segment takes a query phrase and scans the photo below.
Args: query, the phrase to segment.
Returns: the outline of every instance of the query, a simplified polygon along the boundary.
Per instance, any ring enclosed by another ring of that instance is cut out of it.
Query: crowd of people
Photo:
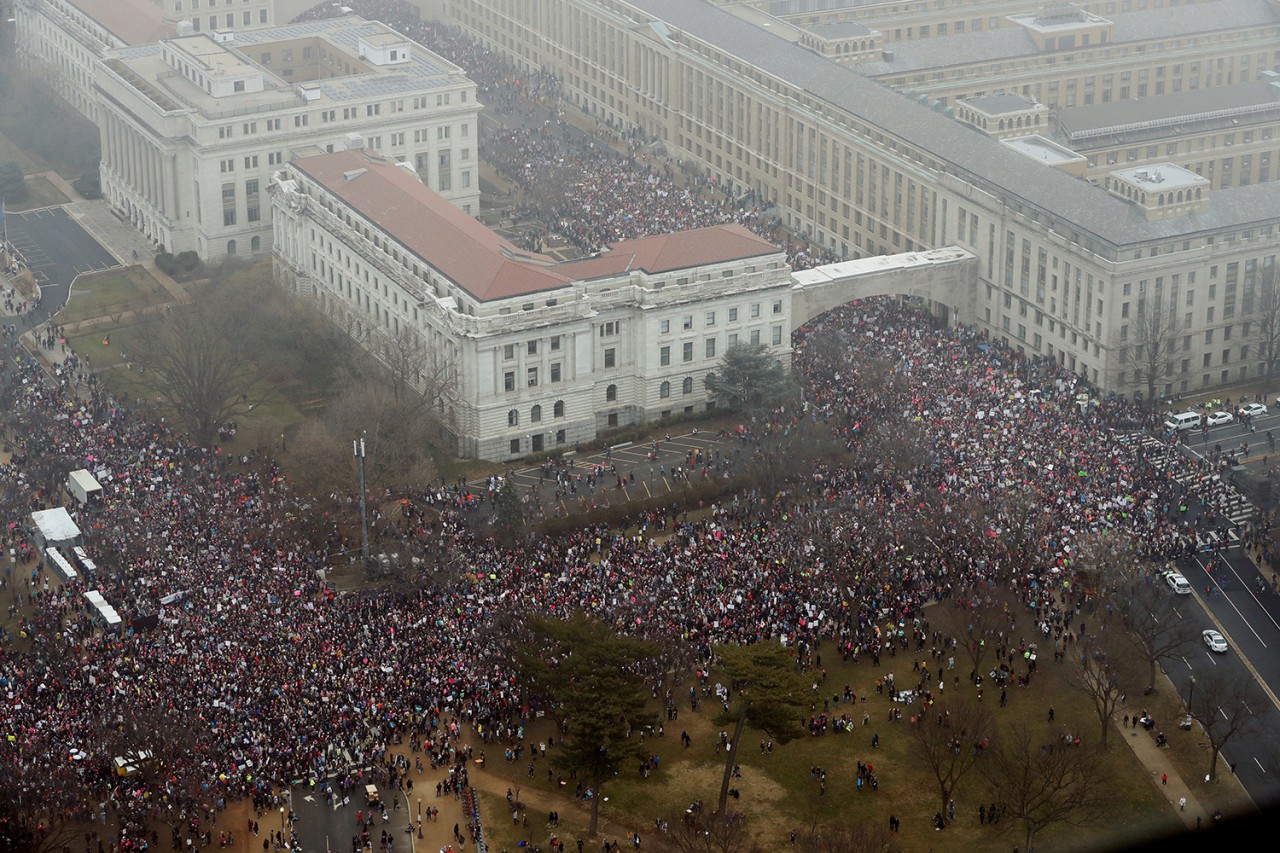
[[[520,736],[528,707],[503,643],[527,612],[566,617],[578,609],[682,651],[687,672],[704,665],[712,645],[783,639],[807,662],[820,641],[833,640],[847,658],[879,660],[918,639],[921,610],[928,601],[967,597],[998,579],[1044,609],[1071,600],[1071,550],[1081,533],[1128,533],[1153,557],[1182,553],[1191,535],[1167,509],[1172,481],[1149,466],[1105,421],[1120,403],[1078,408],[1076,375],[995,349],[967,329],[939,330],[914,310],[889,299],[838,308],[799,333],[796,347],[809,410],[776,414],[749,442],[808,420],[857,453],[867,415],[917,427],[920,446],[912,464],[888,473],[820,464],[769,503],[743,497],[715,508],[704,521],[673,520],[672,536],[661,541],[600,526],[507,549],[470,531],[468,512],[446,508],[416,517],[412,535],[465,569],[412,591],[341,595],[323,580],[333,554],[344,550],[337,518],[297,492],[270,463],[247,470],[217,450],[195,447],[160,423],[148,423],[96,388],[85,399],[50,383],[30,360],[6,371],[3,395],[7,434],[25,458],[3,472],[10,546],[29,539],[30,512],[56,501],[64,474],[87,465],[105,473],[107,496],[101,508],[80,514],[86,545],[100,565],[97,587],[127,619],[159,615],[149,628],[108,632],[83,608],[77,584],[59,585],[37,561],[13,566],[12,601],[35,606],[19,627],[30,649],[0,657],[0,677],[9,709],[5,768],[48,797],[50,785],[88,786],[84,818],[165,810],[198,818],[232,797],[262,796],[289,779],[326,779],[346,773],[348,763],[383,763],[390,743],[428,741],[440,756],[473,726],[485,741],[508,742]],[[186,754],[150,784],[112,774],[103,759],[68,762],[130,731],[135,722],[139,749],[180,742]],[[1041,519],[1029,551],[1018,555],[1005,545],[1014,518],[965,514],[966,501],[1015,490]],[[891,363],[894,382],[866,381],[856,366]],[[705,590],[698,597],[670,596],[672,588]]]
[[[541,252],[553,233],[569,241],[580,253],[592,254],[615,242],[659,233],[737,222],[785,249],[792,267],[800,270],[838,260],[833,252],[787,234],[770,203],[751,191],[717,183],[712,176],[661,155],[661,148],[638,132],[601,122],[587,135],[568,120],[560,80],[546,72],[523,73],[506,56],[490,51],[440,22],[420,20],[417,10],[400,0],[370,0],[348,4],[358,15],[386,23],[459,65],[476,84],[479,101],[509,121],[481,139],[481,158],[521,191],[522,204],[516,204],[513,224],[526,248]],[[316,18],[337,14],[335,8],[321,5],[303,17]]]
[[[529,612],[556,618],[584,610],[622,631],[661,640],[683,678],[705,670],[715,643],[784,642],[810,667],[820,641],[833,642],[846,659],[873,663],[931,640],[922,611],[930,601],[973,604],[995,583],[1021,594],[1056,646],[1069,641],[1071,605],[1089,592],[1073,582],[1078,544],[1086,537],[1125,537],[1152,559],[1175,557],[1195,546],[1195,531],[1177,516],[1177,482],[1151,465],[1112,423],[1135,416],[1123,402],[1092,398],[1080,377],[1051,362],[1025,360],[966,328],[940,329],[911,305],[883,298],[839,307],[800,330],[794,340],[806,404],[745,425],[725,443],[746,456],[791,430],[814,429],[854,461],[889,428],[912,442],[893,465],[843,465],[829,454],[772,493],[743,493],[693,521],[676,506],[643,521],[670,534],[657,538],[603,524],[506,548],[472,530],[476,495],[460,484],[423,491],[405,522],[406,536],[453,568],[414,587],[344,594],[327,582],[325,571],[348,558],[343,507],[299,492],[269,459],[245,466],[218,448],[197,447],[163,422],[146,420],[71,367],[73,382],[51,382],[33,360],[17,356],[0,377],[0,409],[12,457],[1,471],[8,603],[21,622],[0,647],[0,687],[5,703],[0,783],[20,804],[58,804],[65,815],[114,828],[107,847],[122,851],[148,848],[148,820],[160,817],[178,837],[200,838],[225,802],[242,797],[275,804],[288,780],[330,780],[330,797],[355,784],[352,767],[377,766],[387,780],[406,770],[392,754],[406,739],[435,763],[457,766],[471,737],[510,748],[521,742],[530,705],[511,664],[509,641]],[[763,206],[566,134],[554,121],[543,130],[504,132],[487,152],[524,187],[551,165],[573,172],[575,182],[551,225],[587,250],[629,236],[736,219],[773,233]],[[33,547],[30,512],[59,503],[67,472],[86,467],[102,474],[102,505],[77,511],[85,545],[101,568],[93,583],[129,624],[109,631],[82,606],[83,583],[59,584]],[[460,62],[492,103],[514,110],[555,104],[553,79],[519,80],[508,63],[431,24],[393,20],[398,4],[350,2],[363,15],[382,18]],[[116,774],[109,760],[127,748],[164,757],[163,773]],[[809,722],[819,733],[852,725],[837,697]],[[689,467],[723,466],[723,456],[710,452]],[[821,258],[796,245],[797,264]],[[655,695],[674,686],[653,673]]]

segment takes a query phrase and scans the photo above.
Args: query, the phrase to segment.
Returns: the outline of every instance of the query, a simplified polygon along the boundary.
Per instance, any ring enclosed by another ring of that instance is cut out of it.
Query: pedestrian
[[[1179,806],[1180,812],[1185,812],[1186,799],[1185,795],[1179,798]]]
[[[1053,706],[1050,706],[1048,713],[1048,721],[1052,723],[1055,718],[1055,710]]]
[[[1167,774],[1162,774],[1162,786],[1167,786],[1168,781],[1168,777]]]

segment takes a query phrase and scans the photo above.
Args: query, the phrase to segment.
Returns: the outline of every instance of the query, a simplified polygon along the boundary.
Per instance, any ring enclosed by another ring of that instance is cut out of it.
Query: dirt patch
[[[678,791],[690,802],[701,798],[706,809],[714,809],[718,800],[724,765],[707,763],[695,764],[680,762],[667,767],[669,790]],[[730,801],[734,808],[747,814],[767,813],[783,803],[788,797],[787,791],[778,783],[764,773],[744,771],[743,778],[731,779],[730,788],[740,790],[740,799]]]

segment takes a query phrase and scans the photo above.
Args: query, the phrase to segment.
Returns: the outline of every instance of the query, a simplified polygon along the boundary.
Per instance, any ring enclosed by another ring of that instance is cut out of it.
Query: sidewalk
[[[1202,804],[1173,765],[1167,750],[1158,747],[1150,733],[1141,728],[1131,728],[1115,727],[1148,773],[1153,785],[1159,788],[1173,810],[1177,811],[1188,829],[1207,828],[1212,825],[1213,809]],[[1179,811],[1179,803],[1182,798],[1186,799],[1185,808]],[[1229,783],[1237,784],[1232,775]],[[1161,780],[1167,776],[1167,784]]]

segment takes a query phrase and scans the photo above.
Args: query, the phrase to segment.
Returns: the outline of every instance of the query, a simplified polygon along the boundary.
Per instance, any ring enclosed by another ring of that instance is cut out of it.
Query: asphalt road
[[[106,249],[60,206],[22,213],[6,212],[5,217],[9,241],[16,252],[32,271],[41,289],[42,310],[37,319],[42,320],[62,307],[68,299],[72,283],[78,274],[118,267],[119,263]]]
[[[1216,655],[1202,645],[1187,650],[1180,662],[1169,667],[1169,675],[1184,698],[1191,689],[1190,676],[1203,676],[1220,669],[1229,675],[1255,677],[1269,697],[1264,707],[1250,709],[1258,716],[1261,724],[1229,742],[1223,754],[1255,801],[1262,806],[1280,804],[1280,619],[1280,596],[1264,581],[1265,592],[1258,592],[1259,570],[1239,546],[1217,553],[1202,553],[1180,563],[1181,570],[1196,591],[1179,611],[1184,619],[1190,620],[1198,631],[1214,627],[1226,636],[1230,651]]]

